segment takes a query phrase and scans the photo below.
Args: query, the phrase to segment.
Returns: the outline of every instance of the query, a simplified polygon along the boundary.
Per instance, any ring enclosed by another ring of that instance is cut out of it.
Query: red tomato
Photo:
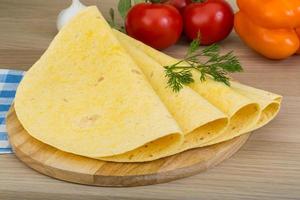
[[[183,12],[184,8],[189,4],[193,2],[190,0],[169,0],[164,3],[166,3],[171,5],[175,7],[181,12]]]
[[[141,3],[137,4],[130,9],[126,17],[125,24],[127,34],[131,36],[136,39],[141,41],[148,45],[160,50],[168,47],[176,43],[180,36],[183,28],[182,22],[182,18],[178,10],[172,6],[164,4],[159,4]]]
[[[234,14],[232,9],[230,5],[226,1],[222,0],[208,0],[202,3],[194,3],[187,6],[184,11],[183,17],[184,25],[184,29],[185,33],[189,39],[196,39],[200,30],[200,34],[201,44],[205,45],[209,45],[216,42],[220,41],[224,39],[229,35],[233,28],[234,18]]]

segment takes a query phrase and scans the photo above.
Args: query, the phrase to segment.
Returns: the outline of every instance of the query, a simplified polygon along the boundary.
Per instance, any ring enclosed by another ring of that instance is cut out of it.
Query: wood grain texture
[[[0,200],[13,199],[32,200],[36,199],[51,200],[72,200],[76,199],[83,200],[109,200],[113,199],[124,200],[134,199],[158,200],[183,199],[194,200],[199,199],[230,200],[251,199],[268,200],[299,199],[300,195],[300,107],[300,56],[294,56],[284,61],[272,61],[259,56],[242,43],[234,33],[227,39],[221,43],[223,52],[234,50],[243,65],[245,72],[233,76],[238,80],[249,85],[282,94],[284,98],[281,111],[275,120],[266,126],[254,132],[238,153],[215,168],[191,177],[170,182],[170,183],[129,188],[100,188],[67,183],[62,181],[51,179],[32,170],[18,160],[13,154],[7,155],[0,155]],[[37,0],[0,0],[0,68],[28,69],[43,53],[56,33],[55,22],[58,12],[71,1],[65,0],[53,0],[49,1]],[[115,6],[115,0],[91,0],[82,2],[89,4],[96,4],[107,17],[108,8]],[[164,51],[170,55],[180,57],[184,55],[187,45],[184,38],[180,43]]]
[[[17,157],[27,165],[35,170],[51,177],[70,182],[99,186],[106,186],[123,187],[147,185],[162,183],[194,175],[213,167],[230,157],[241,148],[247,140],[250,134],[246,134],[229,141],[207,147],[194,149],[172,156],[149,162],[141,163],[121,163],[107,162],[80,156],[58,150],[31,137],[21,124],[16,115],[13,105],[8,114],[6,121],[7,129],[9,136],[9,140]]]

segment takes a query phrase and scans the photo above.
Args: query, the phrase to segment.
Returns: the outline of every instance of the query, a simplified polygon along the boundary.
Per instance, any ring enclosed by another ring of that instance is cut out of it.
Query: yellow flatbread
[[[236,91],[245,96],[246,96],[251,99],[256,101],[260,105],[261,109],[261,113],[259,119],[257,123],[251,130],[254,130],[259,128],[265,125],[273,119],[278,113],[280,109],[282,98],[283,97],[279,95],[259,89],[248,86],[245,85],[237,82],[232,81],[231,83],[231,87]]]
[[[199,143],[199,147],[213,144],[228,140],[245,133],[258,128],[264,125],[274,118],[280,109],[281,96],[272,93],[257,89],[233,82],[231,88],[221,83],[212,80],[208,78],[207,81],[203,82],[197,80],[193,83],[189,85],[191,88],[228,116],[229,120],[229,126],[224,132],[217,137],[206,143]],[[146,45],[128,36],[117,31],[114,32],[120,41],[126,41],[137,48],[142,51],[161,65],[161,67],[176,63],[178,60],[169,56]]]
[[[222,134],[228,123],[228,118],[220,111],[197,93],[187,86],[183,88],[180,93],[174,93],[167,85],[167,79],[164,74],[164,70],[159,63],[158,63],[144,53],[133,46],[125,40],[119,40],[128,53],[140,68],[147,78],[153,88],[164,104],[168,109],[183,131],[185,138],[184,142],[177,150],[166,153],[164,157],[178,153],[188,149],[194,148],[202,144],[204,144]],[[130,153],[125,155],[106,158],[103,158],[110,161],[126,162],[130,161],[141,161],[142,157],[137,154]]]
[[[19,120],[31,136],[45,143],[64,151],[84,156],[96,158],[107,156],[119,155],[124,153],[138,151],[151,157],[143,160],[160,158],[160,154],[171,151],[181,144],[183,139],[183,134],[177,123],[153,90],[140,70],[127,54],[113,34],[111,29],[99,12],[96,7],[89,7],[80,13],[61,30],[42,57],[32,66],[23,79],[16,93],[15,108]]]

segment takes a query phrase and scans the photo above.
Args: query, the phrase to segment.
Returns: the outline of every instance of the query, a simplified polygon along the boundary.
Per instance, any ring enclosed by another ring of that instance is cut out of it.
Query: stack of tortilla
[[[67,24],[57,35],[41,58],[27,72],[18,89],[14,105],[17,116],[23,126],[31,136],[47,144],[66,152],[103,160],[119,162],[140,162],[149,161],[176,154],[189,149],[215,144],[228,140],[246,133],[265,125],[273,119],[280,109],[281,96],[268,92],[250,87],[233,81],[230,87],[208,78],[205,82],[197,81],[183,88],[179,93],[175,93],[168,87],[163,66],[175,63],[176,59],[162,53],[115,30],[112,30],[96,7],[88,7],[82,11]]]

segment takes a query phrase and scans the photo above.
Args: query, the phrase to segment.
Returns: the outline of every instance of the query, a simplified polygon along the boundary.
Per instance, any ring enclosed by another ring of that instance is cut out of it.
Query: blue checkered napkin
[[[17,87],[23,76],[24,72],[22,71],[12,70],[0,69],[0,154],[8,153],[12,152],[8,139],[6,130],[5,123],[6,114],[10,107],[14,99]]]

